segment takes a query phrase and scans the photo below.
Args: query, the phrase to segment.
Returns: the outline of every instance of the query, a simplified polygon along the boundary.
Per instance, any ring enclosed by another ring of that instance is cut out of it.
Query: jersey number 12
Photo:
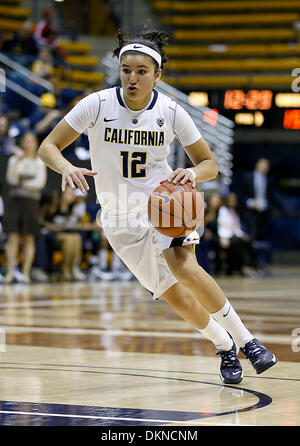
[[[146,177],[146,168],[140,166],[146,164],[147,152],[135,152],[121,151],[120,154],[122,158],[122,165],[123,175],[125,178],[129,178]]]

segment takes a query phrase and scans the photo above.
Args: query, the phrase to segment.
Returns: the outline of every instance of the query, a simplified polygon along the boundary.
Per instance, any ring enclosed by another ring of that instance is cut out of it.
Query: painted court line
[[[120,336],[132,336],[168,338],[204,339],[207,339],[199,333],[189,333],[167,332],[137,331],[116,330],[94,329],[86,329],[51,327],[36,327],[4,326],[0,327],[7,333],[20,333],[33,332],[62,334],[83,335],[97,335]],[[259,334],[259,337],[262,342],[276,343],[286,345],[291,344],[293,338],[290,336],[277,336],[273,335]]]
[[[11,411],[0,410],[0,413],[6,414],[17,415],[30,415],[41,416],[69,418],[97,419],[102,420],[126,421],[130,421],[145,422],[171,424],[180,424],[195,425],[195,422],[182,421],[178,420],[170,420],[152,419],[140,418],[118,417],[92,416],[90,415],[81,415],[61,414],[37,412],[12,411]],[[208,424],[206,423],[196,422],[198,424]]]
[[[4,302],[0,303],[0,308],[16,308],[39,307],[52,307],[74,305],[104,305],[103,295],[98,297],[88,297],[80,298],[55,300],[51,299],[43,300],[39,300],[19,302]],[[237,291],[227,292],[226,295],[229,299],[232,298],[257,298],[262,297],[273,299],[276,297],[282,298],[283,297],[300,297],[300,291],[297,289],[293,290],[286,290],[281,290],[250,291]],[[122,299],[125,298],[120,294],[119,298]],[[136,300],[136,296],[131,296],[133,298]],[[125,296],[128,298],[130,296]]]

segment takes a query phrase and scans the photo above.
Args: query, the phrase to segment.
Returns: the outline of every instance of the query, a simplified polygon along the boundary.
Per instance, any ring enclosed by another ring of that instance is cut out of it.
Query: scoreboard
[[[234,121],[237,127],[246,126],[262,127],[268,129],[273,129],[300,130],[300,93],[274,91],[269,89],[260,90],[254,89],[245,90],[237,89],[228,89],[220,91],[194,91],[189,93],[189,100],[191,104],[209,107],[212,109],[213,119],[208,116],[208,121],[212,127],[217,120],[218,113]]]

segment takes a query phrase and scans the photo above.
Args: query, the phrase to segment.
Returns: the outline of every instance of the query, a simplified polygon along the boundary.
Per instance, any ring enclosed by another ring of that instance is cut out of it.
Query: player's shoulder
[[[177,103],[176,102],[174,99],[167,95],[161,92],[156,90],[158,94],[158,100],[162,103],[169,107],[174,108],[176,108]]]
[[[118,98],[116,93],[117,87],[112,87],[100,90],[99,90],[93,93],[101,100],[110,100]]]
[[[81,100],[87,104],[95,105],[102,101],[109,100],[115,95],[115,87],[111,88],[109,88],[96,91],[89,94]]]

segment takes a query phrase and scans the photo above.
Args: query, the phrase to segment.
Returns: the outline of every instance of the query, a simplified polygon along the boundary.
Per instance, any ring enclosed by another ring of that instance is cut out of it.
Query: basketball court
[[[224,385],[219,378],[219,359],[212,344],[197,333],[163,301],[153,302],[150,294],[135,281],[123,282],[65,283],[21,285],[0,285],[0,325],[5,331],[6,348],[0,357],[0,424],[14,426],[209,426],[294,426],[300,424],[300,346],[299,269],[273,267],[271,277],[259,278],[221,277],[217,280],[249,329],[265,345],[279,357],[278,365],[261,375],[256,375],[250,364],[240,356],[244,371],[244,380],[238,385]]]

